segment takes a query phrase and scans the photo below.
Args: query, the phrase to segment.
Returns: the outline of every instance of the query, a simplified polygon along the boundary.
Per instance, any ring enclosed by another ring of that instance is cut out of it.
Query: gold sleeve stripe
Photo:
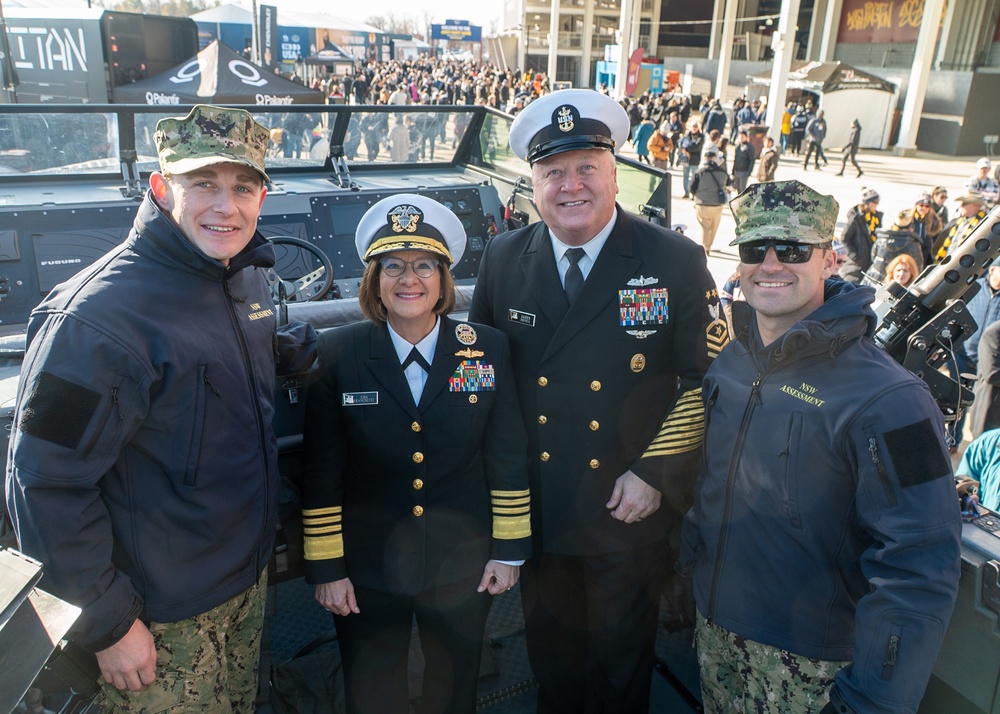
[[[654,438],[652,443],[669,440],[680,437],[683,437],[691,433],[702,431],[704,427],[704,422],[702,418],[698,420],[680,420],[672,421],[669,425],[669,431],[667,428],[661,429],[660,433]]]
[[[693,438],[699,438],[703,432],[703,424],[698,424],[683,430],[675,430],[671,432],[662,434],[651,442],[652,445],[661,445],[676,442],[686,442]]]
[[[312,509],[302,509],[303,518],[315,517],[339,514],[343,511],[341,506]]]
[[[324,533],[340,533],[342,529],[339,523],[332,523],[334,524],[320,525],[302,525],[302,531],[303,535],[316,535]]]
[[[526,510],[524,514],[514,517],[501,515],[494,512],[493,523],[493,538],[500,540],[511,540],[525,538],[531,535],[530,519]]]
[[[492,501],[493,507],[502,506],[510,507],[517,506],[526,506],[530,504],[530,497],[511,499],[504,499],[494,497]]]
[[[495,499],[500,498],[523,498],[528,497],[530,493],[529,488],[524,490],[491,490],[491,497]]]
[[[664,421],[659,432],[641,458],[664,456],[686,453],[698,449],[703,442],[704,432],[704,406],[701,400],[701,387],[682,394],[671,412]]]
[[[307,533],[312,532],[328,532],[339,531],[341,528],[341,524],[339,520],[335,522],[311,522],[303,521],[303,532]]]
[[[344,557],[343,537],[338,534],[320,538],[314,537],[308,537],[304,538],[304,556],[306,560],[324,560],[334,558],[340,558]]]
[[[501,540],[511,540],[529,537],[531,533],[530,524],[530,489],[523,490],[491,490],[491,495],[493,518],[493,538]]]
[[[344,550],[342,532],[342,506],[333,506],[323,508],[303,509],[303,542],[304,556],[306,560],[322,560],[344,557]]]
[[[683,453],[697,448],[702,442],[704,436],[702,432],[698,432],[693,434],[686,439],[666,440],[655,442],[648,447],[644,457],[652,454],[651,452],[656,451],[658,456],[667,453]]]

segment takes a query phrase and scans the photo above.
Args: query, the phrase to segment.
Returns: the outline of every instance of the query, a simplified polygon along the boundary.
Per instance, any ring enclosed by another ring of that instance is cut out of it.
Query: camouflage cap
[[[170,117],[162,119],[157,123],[154,139],[158,154],[161,170],[176,174],[184,174],[208,166],[220,163],[236,163],[256,169],[267,182],[264,159],[269,137],[268,129],[254,120],[250,113],[245,110],[203,105],[196,105],[186,117]]]
[[[839,208],[837,201],[831,196],[822,195],[799,181],[792,180],[754,184],[730,201],[730,207],[736,222],[736,238],[730,245],[773,239],[808,244],[820,244],[832,241]]]

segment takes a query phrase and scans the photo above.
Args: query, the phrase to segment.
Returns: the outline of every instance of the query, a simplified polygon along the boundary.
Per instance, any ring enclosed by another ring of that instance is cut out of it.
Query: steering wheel
[[[334,279],[333,263],[322,250],[310,242],[289,236],[275,236],[268,238],[274,246],[276,257],[275,267],[264,270],[265,278],[270,286],[275,303],[279,303],[282,297],[287,302],[315,301],[323,299],[333,287]]]

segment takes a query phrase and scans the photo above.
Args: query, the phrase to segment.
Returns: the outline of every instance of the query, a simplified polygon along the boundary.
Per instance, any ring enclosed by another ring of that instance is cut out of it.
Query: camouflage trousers
[[[140,691],[119,690],[102,680],[101,713],[108,714],[141,712],[147,714],[162,712],[183,713],[206,712],[225,714],[251,714],[255,711],[261,634],[263,622],[267,574],[266,569],[256,585],[209,611],[181,621],[167,623],[151,622],[148,627],[154,639],[157,656],[155,681]]]
[[[826,704],[836,673],[850,662],[814,660],[739,636],[715,624],[708,624],[699,611],[695,635],[698,651],[704,711],[708,714],[818,714]]]

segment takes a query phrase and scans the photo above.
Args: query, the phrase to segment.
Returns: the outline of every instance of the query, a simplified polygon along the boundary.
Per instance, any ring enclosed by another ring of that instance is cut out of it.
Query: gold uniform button
[[[543,425],[547,423],[547,417],[544,415],[540,415],[538,418],[538,423]]]
[[[543,376],[538,378],[537,382],[539,386],[543,387],[547,386],[548,382],[547,378]]]
[[[547,452],[542,452],[540,456],[541,461],[546,462],[550,459],[550,454]]]
[[[413,489],[417,490],[421,490],[423,488],[424,484],[422,480],[420,479],[415,479],[412,481],[412,485]]]
[[[600,426],[599,422],[595,420],[589,423],[589,426],[590,430],[595,431],[599,430]]]
[[[590,386],[591,390],[596,392],[601,390],[602,386],[601,382],[597,380],[595,380],[591,382]]]
[[[419,517],[423,515],[424,510],[422,506],[417,505],[413,507],[412,512],[415,516]]]
[[[424,459],[424,455],[420,452],[415,452],[412,456],[412,461],[418,464],[422,463]]]
[[[420,432],[422,428],[420,424],[416,421],[411,424],[411,430],[414,432]]]
[[[596,469],[600,467],[600,461],[597,459],[594,459],[590,460],[589,464],[592,469]]]
[[[469,403],[472,404],[476,404],[478,401],[478,395],[474,394],[471,394],[468,399]]]

